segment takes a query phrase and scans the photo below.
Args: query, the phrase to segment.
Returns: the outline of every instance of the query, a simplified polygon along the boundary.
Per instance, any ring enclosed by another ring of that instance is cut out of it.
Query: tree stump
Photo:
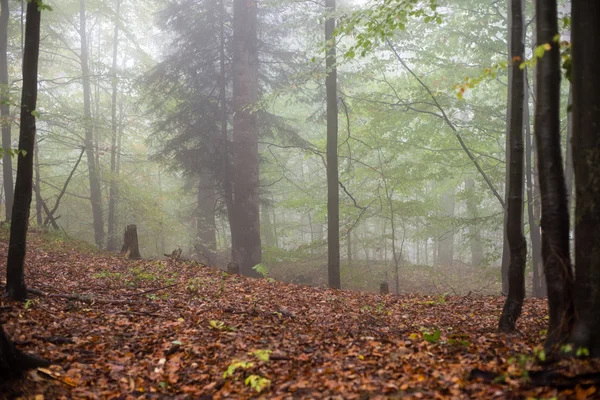
[[[124,243],[120,253],[128,253],[130,259],[141,259],[141,255],[139,249],[137,230],[137,226],[133,224],[132,225],[128,225],[124,233]]]
[[[239,266],[237,263],[233,262],[229,262],[227,266],[227,273],[232,274],[239,274]]]
[[[388,282],[385,282],[385,281],[380,284],[380,294],[385,295],[389,294],[389,286]]]

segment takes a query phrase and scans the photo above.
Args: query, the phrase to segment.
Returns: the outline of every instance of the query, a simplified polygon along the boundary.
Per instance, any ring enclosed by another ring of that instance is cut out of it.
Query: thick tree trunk
[[[573,309],[573,279],[569,249],[569,222],[560,138],[560,60],[559,47],[553,39],[558,33],[557,8],[555,0],[536,0],[537,45],[549,44],[551,47],[538,62],[536,73],[537,83],[535,125],[542,212],[541,224],[542,234],[542,254],[547,284],[549,309],[549,325],[546,345],[547,351],[554,352],[567,338],[572,325]]]
[[[341,289],[340,266],[339,210],[338,163],[337,147],[338,137],[337,75],[336,60],[336,49],[333,37],[333,32],[335,28],[335,19],[331,17],[325,21],[325,37],[327,45],[326,60],[326,74],[327,120],[327,177],[328,199],[327,203],[328,225],[328,283],[330,288]],[[334,12],[336,8],[336,0],[326,0],[326,7],[329,12]]]
[[[600,91],[600,76],[597,70],[600,60],[600,3],[596,0],[572,0],[572,56],[573,114],[573,152],[578,156],[574,158],[576,193],[575,241],[576,245],[575,255],[576,269],[575,304],[578,318],[571,338],[576,346],[587,348],[591,356],[600,357],[600,206],[600,185],[598,181],[600,174]]]
[[[8,67],[8,34],[9,12],[9,0],[1,0],[0,19],[0,121],[2,129],[3,167],[3,183],[5,196],[6,218],[6,222],[11,220],[14,197],[12,161],[10,152],[11,144],[11,124],[9,96]]]
[[[133,224],[128,225],[124,233],[124,243],[120,253],[128,253],[129,259],[140,259],[141,255],[139,249],[139,245],[137,231],[137,226]]]
[[[116,153],[121,150],[117,148],[118,125],[117,120],[118,75],[117,77],[117,63],[119,36],[119,25],[121,0],[116,0],[115,13],[115,21],[113,37],[112,84],[111,113],[111,131],[112,135],[111,142],[111,153],[109,198],[107,224],[108,234],[107,251],[115,251],[117,248],[116,239],[116,211],[118,196],[116,161]]]
[[[27,297],[27,291],[24,279],[24,262],[26,254],[26,240],[32,195],[34,149],[36,138],[36,122],[34,114],[37,102],[38,67],[40,34],[40,22],[41,16],[35,1],[27,4],[27,16],[24,53],[23,60],[23,84],[22,88],[18,164],[13,210],[10,231],[10,239],[7,263],[7,282],[6,289],[9,297],[14,300],[24,301]]]
[[[525,296],[525,271],[527,251],[526,241],[523,231],[523,194],[524,172],[523,120],[524,96],[524,70],[519,67],[523,59],[524,61],[523,8],[522,0],[509,0],[509,35],[511,36],[509,52],[510,56],[510,62],[509,67],[512,71],[509,82],[509,101],[508,105],[509,125],[509,143],[510,159],[508,188],[506,232],[510,251],[510,261],[508,273],[508,293],[499,324],[499,330],[506,332],[515,331],[517,318],[520,316]]]
[[[482,263],[484,256],[484,250],[479,230],[472,221],[469,226],[469,241],[471,253],[471,266],[478,266]],[[465,178],[465,188],[468,193],[466,202],[468,217],[474,219],[478,218],[477,203],[475,199],[474,186],[475,182],[472,177]]]
[[[102,203],[101,188],[98,167],[95,157],[95,152],[91,108],[91,94],[88,54],[86,26],[85,0],[80,0],[80,30],[79,30],[81,45],[81,63],[83,92],[84,114],[85,143],[88,165],[88,171],[90,187],[90,196],[93,218],[93,223],[95,238],[95,243],[97,247],[102,248],[104,244],[104,225],[102,209]]]
[[[527,205],[528,219],[531,247],[533,278],[533,286],[532,295],[535,297],[544,297],[544,292],[542,287],[543,279],[543,269],[541,253],[541,244],[540,231],[534,211],[534,199],[533,186],[534,173],[532,163],[532,135],[530,127],[529,96],[529,87],[525,78],[524,107],[524,120],[526,145],[525,150],[526,173]]]
[[[252,108],[258,102],[258,69],[257,2],[249,0],[234,0],[233,75],[233,151],[235,167],[233,173],[233,198],[234,214],[232,232],[234,261],[239,264],[242,275],[260,277],[253,267],[262,261],[261,248],[259,202],[259,160],[257,114]]]

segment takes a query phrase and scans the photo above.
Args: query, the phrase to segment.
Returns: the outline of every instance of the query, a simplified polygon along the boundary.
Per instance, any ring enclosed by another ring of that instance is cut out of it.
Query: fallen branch
[[[175,283],[175,284],[168,285],[163,287],[152,289],[141,292],[126,294],[123,296],[136,296],[154,292],[158,291],[172,287],[179,285],[179,283]]]

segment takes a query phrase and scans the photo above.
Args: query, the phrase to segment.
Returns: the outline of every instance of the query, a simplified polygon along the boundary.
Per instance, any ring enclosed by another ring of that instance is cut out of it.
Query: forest
[[[0,235],[0,399],[45,399],[406,398],[595,398],[600,380],[600,109],[600,0],[161,0],[0,0],[0,122],[1,126]]]

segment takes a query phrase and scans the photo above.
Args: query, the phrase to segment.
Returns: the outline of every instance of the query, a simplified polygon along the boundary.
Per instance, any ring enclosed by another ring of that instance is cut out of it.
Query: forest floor
[[[595,386],[551,382],[555,387],[536,385],[536,347],[544,341],[546,322],[546,301],[527,299],[516,335],[498,334],[497,323],[504,299],[500,297],[431,297],[415,295],[397,296],[322,289],[230,275],[204,265],[174,260],[128,260],[121,256],[83,250],[75,243],[45,237],[35,233],[30,236],[26,269],[26,283],[37,292],[24,304],[1,300],[3,326],[21,349],[54,361],[53,366],[32,371],[21,380],[0,386],[0,398],[64,399],[79,398],[104,399],[144,399],[305,398],[356,399],[389,398],[538,398],[563,397],[590,398],[597,395]],[[568,374],[600,369],[598,364],[574,361],[552,367]],[[7,256],[6,237],[0,239],[0,255]],[[0,276],[6,276],[3,261]]]

